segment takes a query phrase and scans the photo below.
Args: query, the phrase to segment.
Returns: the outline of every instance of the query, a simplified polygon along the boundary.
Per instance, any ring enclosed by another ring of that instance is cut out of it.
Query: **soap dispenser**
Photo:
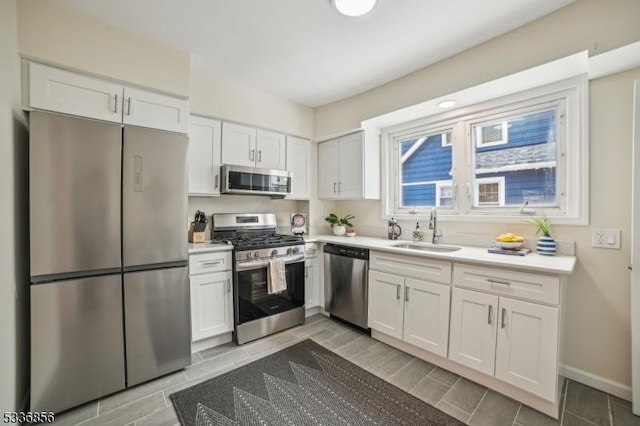
[[[416,242],[421,242],[422,240],[422,232],[420,229],[419,222],[416,222],[416,227],[414,231],[413,232],[413,241]]]

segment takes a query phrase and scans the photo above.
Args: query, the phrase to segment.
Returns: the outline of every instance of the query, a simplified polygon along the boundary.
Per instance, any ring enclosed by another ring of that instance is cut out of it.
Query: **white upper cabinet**
[[[379,135],[365,130],[318,143],[318,198],[323,199],[380,199],[380,142]]]
[[[129,87],[125,87],[123,99],[123,123],[138,126],[172,131],[184,133],[188,132],[188,115],[189,105],[187,100],[178,99],[165,95]]]
[[[102,120],[183,133],[187,133],[189,104],[188,100],[173,97],[124,85],[106,80],[48,66],[30,61],[29,66],[29,76],[28,95],[25,102],[29,107]]]
[[[303,139],[291,136],[286,136],[286,170],[292,173],[291,194],[285,198],[291,199],[306,200],[310,199],[311,193],[311,180],[312,150],[312,143],[308,140]]]
[[[262,168],[282,170],[286,170],[286,139],[284,134],[259,129],[257,130],[256,149],[256,166]]]
[[[283,134],[272,132],[238,124],[224,122],[222,128],[222,164],[229,164],[252,167],[257,167],[270,169],[285,170],[286,166],[286,140]]]
[[[221,158],[221,122],[217,120],[196,116],[191,116],[189,128],[189,176],[188,191],[190,196],[219,196],[221,180],[220,172]]]

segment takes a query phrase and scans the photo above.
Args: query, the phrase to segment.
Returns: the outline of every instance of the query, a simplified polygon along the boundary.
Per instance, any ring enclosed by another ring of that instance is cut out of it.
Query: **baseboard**
[[[228,332],[220,335],[205,339],[194,342],[192,342],[191,347],[191,353],[194,353],[217,346],[233,341],[232,332]]]
[[[318,306],[314,306],[316,307],[306,308],[305,313],[305,317],[309,317],[316,314],[320,313],[320,307]]]
[[[575,381],[605,392],[625,400],[630,401],[632,400],[632,390],[631,386],[622,384],[580,369],[566,365],[560,365],[560,369],[561,375]]]

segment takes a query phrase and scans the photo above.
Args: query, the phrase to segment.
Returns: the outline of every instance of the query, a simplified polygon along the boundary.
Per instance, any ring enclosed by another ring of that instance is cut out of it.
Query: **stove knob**
[[[291,255],[293,251],[292,248],[288,248],[286,253],[289,255]]]
[[[296,254],[299,252],[299,248],[298,247],[294,247],[292,250],[293,253]]]
[[[259,251],[255,251],[253,254],[253,256],[254,258],[258,258],[259,256]]]
[[[278,252],[278,250],[277,249],[273,249],[271,252],[271,256],[273,257],[277,256]]]
[[[252,257],[252,253],[251,252],[247,252],[246,256],[247,258],[251,258]]]

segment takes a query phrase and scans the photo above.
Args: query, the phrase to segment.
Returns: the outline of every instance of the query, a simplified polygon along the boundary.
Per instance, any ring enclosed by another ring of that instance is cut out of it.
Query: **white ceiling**
[[[339,15],[332,7],[329,0],[56,0],[94,16],[107,23],[192,53],[192,67],[201,72],[240,85],[313,107],[319,106],[352,96],[393,80],[495,37],[541,17],[574,1],[570,0],[543,1],[539,0],[380,0],[373,12],[363,18],[349,18]]]

